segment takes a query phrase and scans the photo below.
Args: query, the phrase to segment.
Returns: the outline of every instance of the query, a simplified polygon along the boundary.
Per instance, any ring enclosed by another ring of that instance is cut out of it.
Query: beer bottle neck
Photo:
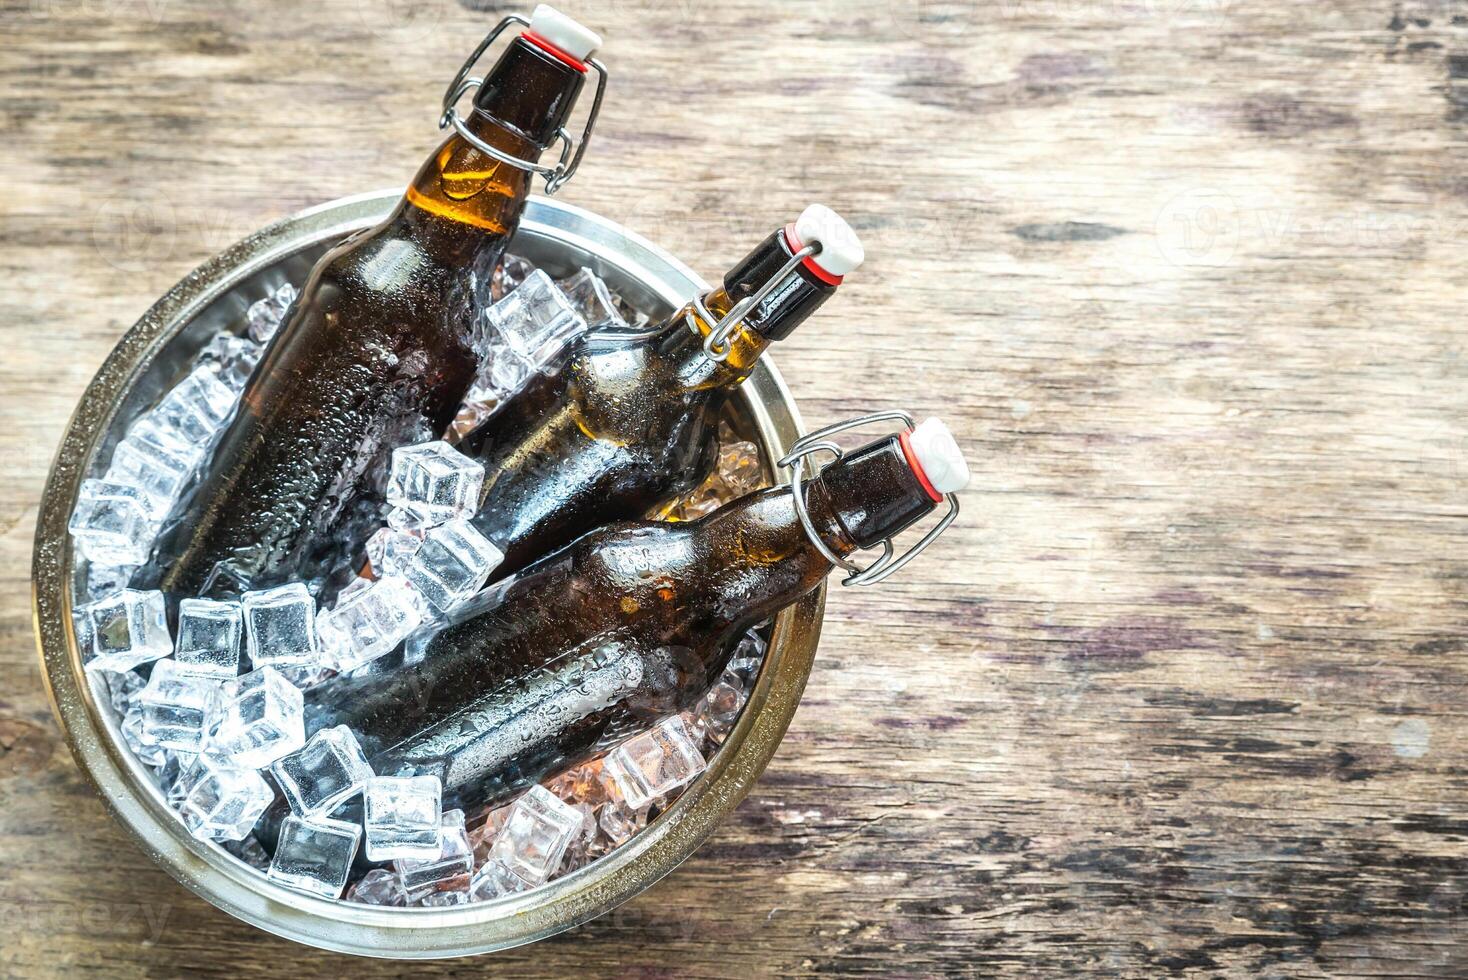
[[[692,303],[675,313],[667,322],[668,347],[684,360],[683,371],[688,387],[736,386],[747,377],[771,342],[784,339],[836,291],[838,283],[829,281],[807,264],[798,265],[771,289],[762,300],[746,312],[726,339],[728,354],[721,362],[705,356],[702,344],[721,319],[740,302],[754,296],[775,277],[795,253],[783,228],[772,233],[724,276],[721,286],[703,299],[708,318]]]
[[[564,124],[585,82],[585,70],[520,37],[511,43],[480,86],[464,125],[477,139],[514,158],[536,163]],[[440,221],[416,220],[450,235],[489,236],[497,241],[513,232],[531,185],[532,172],[489,155],[455,131],[424,164],[406,192],[406,202]]]
[[[735,626],[742,628],[762,620],[816,588],[834,566],[813,542],[801,522],[789,487],[759,490],[727,505],[704,520],[705,552],[714,566],[706,580],[715,584],[718,607],[737,611]],[[894,435],[850,452],[801,485],[808,516],[821,541],[837,556],[844,557],[895,536],[931,512],[942,498],[918,472],[900,437]]]

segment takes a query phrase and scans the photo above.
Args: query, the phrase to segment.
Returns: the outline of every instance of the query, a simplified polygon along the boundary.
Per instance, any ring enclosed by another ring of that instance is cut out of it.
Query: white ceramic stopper
[[[535,8],[530,20],[529,30],[566,54],[579,61],[584,60],[601,46],[602,40],[600,36],[549,5],[541,4]]]
[[[965,488],[970,480],[970,473],[961,450],[946,424],[936,417],[930,417],[921,423],[909,434],[908,441],[914,456],[934,489],[943,494],[956,492]]]
[[[860,266],[864,259],[864,249],[857,235],[848,223],[828,206],[813,203],[804,210],[795,223],[795,234],[802,246],[818,242],[822,245],[821,252],[810,260],[831,276],[843,276]]]

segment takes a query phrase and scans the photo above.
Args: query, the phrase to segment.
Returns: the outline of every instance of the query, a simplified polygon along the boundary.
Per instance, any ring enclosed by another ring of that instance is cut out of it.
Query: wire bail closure
[[[735,329],[746,315],[755,308],[807,258],[820,253],[821,244],[817,241],[803,247],[791,256],[780,269],[753,294],[737,302],[722,318],[718,319],[703,341],[703,351],[710,360],[721,363],[726,360],[731,352],[730,339]],[[684,316],[691,330],[699,333],[699,325],[694,320],[695,312],[706,324],[716,320],[706,305],[707,294],[694,297],[691,304],[693,308]]]
[[[803,492],[806,462],[812,454],[823,451],[831,454],[833,463],[844,456],[843,450],[829,438],[837,433],[885,421],[900,421],[908,432],[914,428],[915,422],[908,413],[900,411],[886,411],[866,415],[834,424],[812,432],[798,439],[777,465],[791,468],[790,486],[797,515],[810,541],[826,559],[850,572],[842,581],[842,586],[864,586],[879,583],[899,570],[928,547],[954,522],[960,510],[957,496],[952,493],[943,494],[950,507],[945,516],[916,543],[899,557],[894,558],[894,548],[890,539],[882,541],[882,554],[865,568],[834,553],[822,539],[810,519]],[[819,469],[811,475],[819,476]]]
[[[530,27],[528,19],[516,14],[509,14],[484,38],[463,64],[446,90],[439,125],[441,130],[452,126],[459,136],[482,152],[502,162],[545,177],[545,193],[552,196],[573,176],[580,164],[600,110],[607,82],[607,71],[604,65],[593,57],[585,62],[598,73],[598,82],[592,105],[580,140],[574,142],[564,127],[557,129],[554,142],[560,143],[559,159],[553,167],[516,157],[488,144],[470,131],[455,107],[465,94],[483,85],[483,78],[468,74],[500,35],[513,24]]]

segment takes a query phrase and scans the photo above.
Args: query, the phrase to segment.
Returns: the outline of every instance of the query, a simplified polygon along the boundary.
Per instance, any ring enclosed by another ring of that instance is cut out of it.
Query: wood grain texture
[[[585,170],[563,195],[651,235],[709,276],[812,198],[850,213],[868,242],[869,266],[776,356],[812,425],[885,406],[944,415],[971,451],[977,479],[960,526],[927,558],[881,589],[833,592],[818,666],[789,736],[760,786],[692,861],[635,902],[570,934],[492,959],[425,967],[424,974],[737,977],[824,974],[1057,976],[1444,977],[1468,974],[1468,641],[1464,637],[1468,497],[1468,249],[1468,4],[1411,0],[999,0],[981,5],[920,0],[586,0],[566,8],[604,33],[614,82]],[[70,407],[120,333],[186,270],[253,228],[316,201],[405,181],[430,146],[441,87],[505,4],[338,0],[314,4],[187,0],[1,0],[0,323],[8,342],[0,376],[0,972],[17,976],[397,976],[400,969],[302,949],[239,924],[175,885],[122,836],[77,772],[47,711],[30,632],[26,579],[37,498]]]

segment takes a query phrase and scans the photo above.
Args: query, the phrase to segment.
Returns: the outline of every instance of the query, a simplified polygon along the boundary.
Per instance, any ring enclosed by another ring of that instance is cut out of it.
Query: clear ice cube
[[[130,429],[127,436],[117,445],[105,477],[109,482],[133,485],[145,492],[151,501],[151,513],[159,517],[166,515],[192,477],[201,455],[163,433],[151,419],[145,418]]]
[[[194,765],[200,769],[191,781],[179,808],[180,813],[191,833],[201,839],[241,841],[249,834],[264,812],[274,800],[274,793],[264,778],[256,771],[224,765],[205,765],[196,761]]]
[[[348,890],[347,899],[356,903],[388,907],[402,907],[408,904],[402,881],[397,873],[383,868],[373,868]]]
[[[484,465],[467,457],[443,441],[434,441],[398,448],[393,451],[387,498],[395,513],[394,527],[432,527],[456,518],[472,516],[477,509],[484,476]]]
[[[157,660],[172,652],[172,641],[166,621],[165,601],[161,592],[125,589],[115,594],[92,603],[86,607],[92,639],[93,657],[87,663],[86,668],[96,670],[126,671],[147,662]]]
[[[132,565],[114,565],[88,564],[86,576],[86,597],[90,602],[113,594],[127,588],[138,566]]]
[[[481,331],[481,350],[498,341],[503,342],[537,369],[543,369],[552,364],[564,348],[586,330],[586,321],[543,270],[535,270],[505,297],[484,310]]]
[[[319,632],[326,662],[336,671],[347,671],[392,651],[422,623],[424,616],[421,597],[405,579],[394,576],[383,578],[339,601],[334,609],[322,613],[318,620]]]
[[[236,602],[191,598],[180,601],[175,657],[179,663],[200,671],[212,672],[224,678],[232,678],[238,674],[243,619],[240,604]]]
[[[475,594],[484,584],[492,570],[503,561],[504,554],[466,520],[459,519],[430,530],[410,562],[406,575],[407,579],[429,603],[442,613],[448,613]]]
[[[569,844],[582,828],[583,816],[581,812],[558,798],[542,786],[532,787],[516,801],[490,851],[487,865],[497,865],[531,887],[544,882],[557,870]]]
[[[606,757],[605,771],[631,808],[636,809],[657,801],[674,790],[689,783],[705,769],[705,761],[683,720],[675,716],[663,720],[650,731],[623,742]]]
[[[269,342],[282,324],[291,304],[297,296],[297,291],[291,283],[285,283],[278,287],[269,295],[250,305],[246,312],[246,320],[250,337],[258,343],[264,344]]]
[[[599,816],[599,824],[602,831],[613,846],[620,846],[647,826],[649,807],[630,808],[620,801],[610,801],[602,806]]]
[[[143,704],[135,700],[128,708],[121,721],[120,728],[124,743],[139,761],[150,766],[162,766],[167,760],[169,751],[143,732]]]
[[[212,722],[219,695],[220,679],[216,674],[195,670],[172,659],[166,659],[155,662],[147,685],[138,696],[143,708],[143,735],[151,741],[173,750],[194,753],[199,751],[208,725]]]
[[[110,704],[120,715],[126,714],[136,697],[146,685],[145,678],[132,670],[118,671],[92,670],[88,672],[93,684],[97,686]]]
[[[603,280],[588,268],[582,267],[574,274],[558,282],[559,287],[572,306],[591,328],[604,328],[625,329],[628,325],[619,308],[618,298],[612,293]]]
[[[328,814],[338,806],[362,790],[372,771],[353,732],[345,724],[317,731],[301,749],[272,763],[270,770],[292,809],[298,815],[309,817],[319,814]]]
[[[362,833],[362,828],[358,824],[324,818],[314,818],[310,821],[292,814],[283,820],[274,856],[267,872],[270,878],[290,887],[330,899],[339,897],[346,882]]]
[[[196,359],[196,364],[213,370],[222,382],[234,392],[240,392],[244,387],[263,353],[263,346],[245,337],[240,337],[226,331],[218,334],[205,346]]]
[[[393,864],[403,884],[409,902],[420,903],[436,895],[461,893],[466,901],[474,860],[472,846],[465,827],[463,810],[455,809],[443,812],[439,824],[438,851],[434,856],[421,858],[399,858]],[[455,898],[449,904],[459,904]]]
[[[370,536],[366,544],[366,554],[374,577],[379,578],[402,574],[423,541],[423,532],[416,530],[400,530],[384,526]]]
[[[224,682],[218,719],[206,739],[204,750],[244,768],[259,769],[304,746],[304,698],[301,691],[272,667],[263,667],[231,681]]]
[[[205,446],[212,440],[234,409],[236,401],[235,392],[221,380],[217,372],[205,365],[193,369],[187,377],[172,388],[149,414],[150,419],[159,426],[176,434],[186,445]]]
[[[319,658],[320,646],[316,630],[316,603],[303,583],[291,583],[271,589],[247,592],[242,596],[242,602],[247,648],[252,665],[282,667],[310,665]]]
[[[153,499],[143,490],[135,486],[91,479],[83,481],[68,526],[71,536],[89,561],[100,566],[135,566],[146,560],[151,550],[157,531],[153,509]]]
[[[518,287],[535,269],[531,263],[520,257],[512,255],[504,255],[491,276],[491,298],[497,301]]]
[[[441,782],[437,775],[407,777],[374,776],[367,781],[364,791],[364,824],[366,831],[366,855],[372,862],[399,858],[435,858],[440,854]]]
[[[719,681],[713,685],[701,703],[698,719],[703,731],[717,743],[721,744],[732,729],[746,700],[746,691],[738,674],[726,669]]]

